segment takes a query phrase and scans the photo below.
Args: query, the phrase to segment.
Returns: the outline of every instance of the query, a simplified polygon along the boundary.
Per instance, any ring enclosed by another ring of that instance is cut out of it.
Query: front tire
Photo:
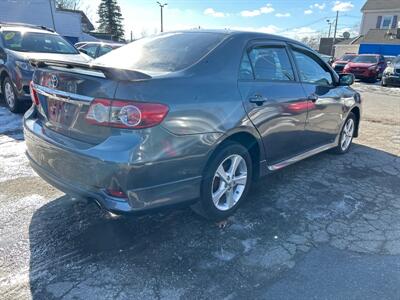
[[[356,119],[355,115],[351,112],[350,112],[348,117],[345,122],[344,125],[340,134],[339,141],[337,147],[333,149],[333,152],[337,154],[344,154],[348,152],[351,146],[353,139],[355,131],[356,125]]]
[[[4,99],[5,103],[9,110],[13,113],[18,113],[22,111],[24,106],[22,102],[18,100],[16,92],[12,82],[9,77],[7,77],[3,80],[2,87],[2,92]]]
[[[212,157],[204,172],[201,187],[201,194],[200,201],[192,207],[195,212],[208,219],[213,220],[221,220],[225,219],[234,213],[240,204],[245,200],[252,181],[252,163],[250,155],[247,149],[241,145],[233,142],[228,142]]]

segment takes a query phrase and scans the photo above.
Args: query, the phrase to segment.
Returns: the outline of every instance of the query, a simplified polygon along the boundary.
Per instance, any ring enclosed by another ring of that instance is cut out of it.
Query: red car
[[[347,53],[335,61],[332,65],[332,66],[337,73],[342,73],[344,68],[347,64],[350,61],[356,57],[357,57],[357,54],[349,53]]]
[[[387,65],[383,56],[374,54],[362,54],[352,59],[344,68],[343,73],[349,73],[354,74],[355,78],[372,82],[376,82],[378,79],[382,78],[382,75]]]

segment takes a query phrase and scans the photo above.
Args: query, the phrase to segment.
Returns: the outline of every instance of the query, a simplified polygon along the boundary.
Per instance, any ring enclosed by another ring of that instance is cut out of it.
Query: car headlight
[[[27,71],[32,71],[34,70],[32,66],[28,63],[23,61],[17,61],[15,62],[18,67],[22,70]]]

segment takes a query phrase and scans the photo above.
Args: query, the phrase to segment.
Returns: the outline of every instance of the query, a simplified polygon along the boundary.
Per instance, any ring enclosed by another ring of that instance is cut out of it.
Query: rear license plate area
[[[77,119],[79,110],[79,106],[75,104],[48,97],[47,102],[47,111],[48,121],[55,126],[60,127],[69,128],[73,126]]]

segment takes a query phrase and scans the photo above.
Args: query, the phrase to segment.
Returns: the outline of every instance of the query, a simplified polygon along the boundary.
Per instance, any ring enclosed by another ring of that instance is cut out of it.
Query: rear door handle
[[[267,101],[268,100],[261,95],[255,95],[250,97],[248,98],[250,99],[248,99],[250,103],[254,103],[258,105],[261,105]]]
[[[319,99],[318,95],[314,94],[310,94],[312,95],[309,95],[307,99],[313,102],[315,102]]]

